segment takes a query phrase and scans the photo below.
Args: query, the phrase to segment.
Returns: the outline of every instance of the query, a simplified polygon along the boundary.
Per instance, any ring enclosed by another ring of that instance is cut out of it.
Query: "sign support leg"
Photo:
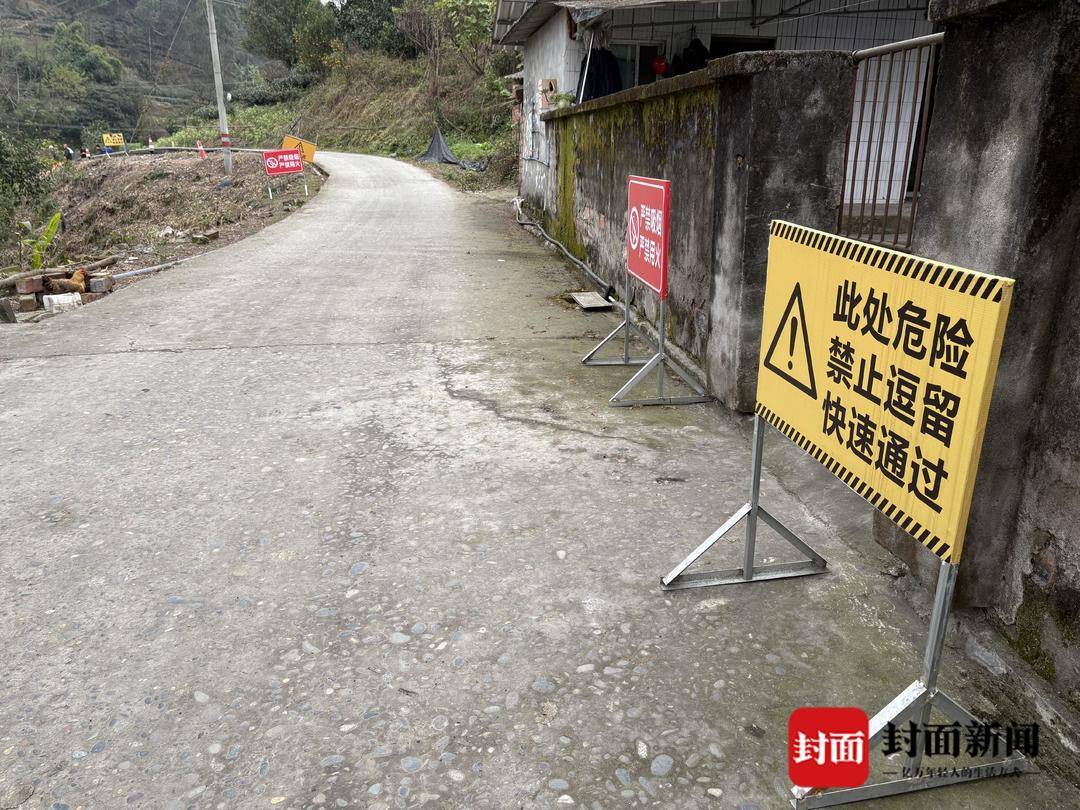
[[[642,366],[649,362],[650,357],[641,357],[631,358],[630,353],[630,343],[631,331],[652,348],[653,344],[649,337],[635,324],[630,319],[630,276],[628,272],[625,276],[625,290],[623,298],[624,312],[624,318],[622,323],[590,351],[581,361],[583,365],[598,366],[609,366],[613,365],[628,366]],[[600,358],[594,357],[601,349],[621,334],[623,349],[622,358]]]
[[[803,576],[824,573],[828,562],[760,505],[760,483],[765,422],[755,414],[752,453],[752,466],[750,501],[738,510],[718,529],[689,554],[686,558],[661,579],[662,590],[674,590]],[[712,571],[685,573],[687,569],[745,517],[747,518],[743,565],[739,568]],[[757,522],[760,518],[807,558],[803,561],[755,565],[755,559]]]
[[[629,356],[628,342],[630,327],[640,334],[640,330],[629,321],[629,306],[626,307],[624,324],[607,338],[604,343],[622,329],[624,338],[624,361],[590,361],[591,356],[603,345],[603,341],[582,361],[588,364],[642,365],[628,382],[623,385],[609,401],[612,407],[624,407],[638,405],[667,405],[700,403],[712,401],[713,397],[683,369],[671,360],[666,351],[665,316],[665,302],[662,298],[659,305],[658,324],[658,339],[653,356],[647,359],[626,361]],[[658,374],[657,395],[652,398],[627,399],[629,392],[649,376],[655,368]],[[676,396],[664,396],[665,370],[670,369],[692,390],[692,395]],[[629,273],[627,286],[629,290]]]
[[[982,723],[977,717],[940,690],[937,685],[952,599],[955,589],[958,565],[943,561],[940,568],[921,676],[870,719],[868,746],[870,751],[880,742],[890,724],[896,727],[914,719],[920,732],[929,723],[932,711],[936,708],[950,720],[964,726]],[[945,766],[922,770],[923,750],[921,733],[916,735],[915,753],[906,759],[901,778],[844,789],[828,790],[793,787],[791,805],[797,809],[826,807],[917,791],[1012,773],[1038,771],[1034,763],[1019,751],[1008,753],[1003,759],[961,767]],[[995,740],[992,750],[995,757],[999,750],[1008,750],[1002,735],[995,730],[990,732]]]

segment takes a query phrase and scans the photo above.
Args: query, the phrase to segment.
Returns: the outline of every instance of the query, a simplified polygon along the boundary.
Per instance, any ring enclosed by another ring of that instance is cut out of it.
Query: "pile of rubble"
[[[0,297],[0,312],[0,320],[14,322],[17,318],[15,313],[31,313],[42,309],[47,313],[60,312],[98,300],[111,292],[114,286],[113,276],[109,270],[117,261],[119,257],[113,256],[91,264],[23,273],[6,279],[0,279]]]

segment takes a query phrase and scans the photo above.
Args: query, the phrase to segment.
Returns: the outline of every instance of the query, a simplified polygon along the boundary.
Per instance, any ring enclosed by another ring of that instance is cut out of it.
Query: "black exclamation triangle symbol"
[[[777,326],[764,361],[764,366],[812,398],[817,399],[816,384],[812,363],[809,338],[800,285],[796,284]],[[786,358],[778,365],[777,350],[783,353],[786,347]]]
[[[792,317],[790,323],[789,358],[787,365],[788,369],[792,370],[794,366],[793,361],[795,350],[796,331],[798,323],[795,317]]]

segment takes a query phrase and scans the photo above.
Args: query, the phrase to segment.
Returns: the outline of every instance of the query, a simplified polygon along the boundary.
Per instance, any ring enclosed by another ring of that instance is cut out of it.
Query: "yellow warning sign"
[[[313,162],[316,151],[316,144],[312,142],[290,135],[285,135],[282,140],[281,149],[300,149],[302,158],[306,162]]]
[[[118,133],[102,133],[103,145],[110,147],[119,147],[121,148],[125,146],[125,141],[122,133],[116,132]]]
[[[757,413],[804,449],[883,513],[948,562],[959,561],[982,441],[1014,281],[955,267],[781,221],[772,222],[757,393]]]

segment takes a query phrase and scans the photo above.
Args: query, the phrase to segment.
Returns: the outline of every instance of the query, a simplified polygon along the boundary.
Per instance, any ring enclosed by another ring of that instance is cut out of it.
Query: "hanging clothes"
[[[683,59],[687,72],[705,68],[710,58],[710,52],[704,45],[701,40],[695,37],[683,51]]]
[[[579,80],[577,90],[577,95],[580,100],[584,101],[609,95],[623,89],[621,75],[616,57],[611,51],[605,48],[597,48],[592,51],[591,56],[587,54],[581,63]]]

